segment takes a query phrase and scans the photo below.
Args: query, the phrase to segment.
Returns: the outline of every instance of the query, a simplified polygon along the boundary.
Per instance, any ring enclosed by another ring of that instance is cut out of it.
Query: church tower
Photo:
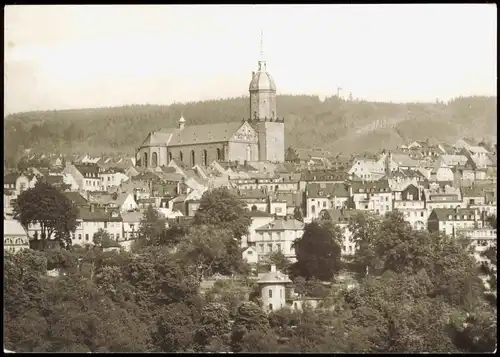
[[[276,86],[272,77],[267,71],[267,66],[263,54],[263,35],[261,32],[261,45],[260,58],[258,62],[258,72],[252,72],[252,79],[249,87],[250,97],[250,116],[249,121],[256,130],[258,134],[259,146],[259,161],[283,162],[285,154],[284,131],[284,120],[277,117],[276,102]]]

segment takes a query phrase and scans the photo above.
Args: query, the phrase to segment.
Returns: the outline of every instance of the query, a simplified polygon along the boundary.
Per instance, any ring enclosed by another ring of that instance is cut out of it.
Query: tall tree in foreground
[[[55,238],[63,245],[67,247],[71,246],[71,234],[75,232],[77,224],[78,209],[71,201],[56,188],[44,182],[37,182],[34,187],[22,193],[18,198],[14,207],[14,218],[18,220],[25,228],[31,224],[39,224],[41,231],[42,248],[45,246],[45,241]]]
[[[294,240],[294,246],[297,259],[297,262],[292,265],[291,269],[294,276],[301,276],[307,279],[315,278],[324,281],[330,281],[341,268],[341,249],[338,243],[342,234],[341,230],[336,226],[332,228],[330,227],[324,227],[315,222],[309,224],[305,227],[303,236]]]
[[[138,238],[136,248],[138,249],[142,247],[153,246],[159,246],[161,242],[166,235],[167,230],[166,225],[166,219],[156,210],[150,204],[144,213],[141,220],[138,232]]]
[[[201,198],[200,205],[194,217],[194,225],[212,225],[220,228],[229,229],[233,232],[235,238],[240,240],[242,236],[248,234],[248,229],[251,223],[245,203],[236,196],[230,192],[227,188],[224,187],[205,192]]]

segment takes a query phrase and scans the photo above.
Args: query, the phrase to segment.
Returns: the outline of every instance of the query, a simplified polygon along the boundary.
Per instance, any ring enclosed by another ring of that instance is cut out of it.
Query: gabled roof
[[[121,213],[122,218],[123,222],[130,223],[136,223],[141,221],[143,216],[144,215],[140,212],[137,212],[133,211],[135,212],[125,212]]]
[[[451,221],[473,221],[475,218],[475,214],[477,213],[476,209],[460,208],[457,210],[450,208],[435,208],[431,214],[432,216],[433,212],[439,221],[450,221],[450,215],[451,217]],[[465,215],[465,220],[464,218]]]
[[[80,193],[76,192],[63,192],[63,196],[64,195],[72,202],[76,205],[79,206],[84,206],[88,205],[88,200],[81,195]]]
[[[349,197],[349,193],[347,188],[344,183],[329,183],[325,184],[313,183],[307,183],[306,190],[308,194],[308,198],[315,198],[331,196],[334,197]]]
[[[255,229],[255,231],[272,230],[272,231],[293,230],[303,230],[304,228],[304,223],[299,221],[295,219],[287,219],[279,218],[265,225]]]
[[[360,189],[364,190],[365,191],[361,193],[373,192],[391,192],[390,187],[388,180],[380,180],[373,182],[369,182],[351,181],[350,184],[354,193],[360,193]]]
[[[119,222],[123,220],[119,212],[113,210],[109,210],[105,211],[104,209],[96,208],[92,211],[90,207],[80,207],[78,218],[84,221],[105,222]],[[115,216],[112,216],[114,212]]]
[[[4,231],[3,233],[4,237],[7,236],[27,236],[27,234],[25,230],[21,224],[17,220],[11,219],[4,219]]]

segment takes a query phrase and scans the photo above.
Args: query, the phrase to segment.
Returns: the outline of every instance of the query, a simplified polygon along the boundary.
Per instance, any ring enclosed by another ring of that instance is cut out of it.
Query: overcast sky
[[[497,51],[496,5],[455,5],[299,5],[167,6],[163,5],[39,6],[5,6],[5,109],[7,113],[36,110],[112,106],[131,104],[161,104],[247,95],[252,70],[256,69],[260,48],[260,33],[264,30],[264,53],[268,70],[274,77],[280,94],[314,94],[325,96],[336,94],[337,86],[342,87],[341,95],[380,101],[433,101],[437,98],[444,100],[461,95],[496,95]]]

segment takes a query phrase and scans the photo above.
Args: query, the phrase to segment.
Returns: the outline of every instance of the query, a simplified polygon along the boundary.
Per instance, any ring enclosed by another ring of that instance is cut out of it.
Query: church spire
[[[260,50],[260,57],[258,63],[258,70],[261,71],[266,71],[266,63],[264,57],[264,49],[263,40],[264,34],[262,29],[261,31]]]

